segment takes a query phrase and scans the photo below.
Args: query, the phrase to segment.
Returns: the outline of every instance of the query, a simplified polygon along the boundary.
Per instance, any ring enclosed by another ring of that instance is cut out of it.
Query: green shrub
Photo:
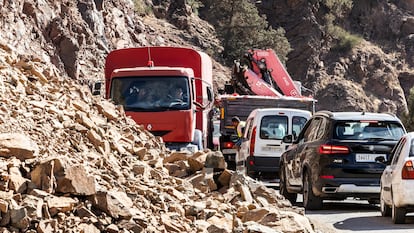
[[[152,8],[145,3],[145,0],[133,0],[135,13],[136,13],[141,16],[150,14],[152,12]]]
[[[186,4],[190,6],[192,11],[195,15],[198,15],[198,12],[199,8],[204,6],[202,2],[198,0],[187,0]]]
[[[283,28],[273,29],[268,23],[266,17],[260,15],[255,5],[249,0],[203,0],[205,13],[203,15],[205,19],[215,27],[217,34],[223,45],[223,51],[221,55],[227,62],[228,64],[232,64],[235,59],[238,59],[249,49],[255,48],[260,49],[270,48],[275,50],[282,62],[286,61],[287,55],[291,49]]]
[[[408,109],[408,113],[405,115],[401,117],[401,119],[407,131],[414,131],[414,88],[411,88],[410,91],[409,96],[407,100]]]
[[[340,51],[346,52],[350,50],[356,46],[357,45],[361,43],[362,39],[362,38],[356,35],[352,34],[340,27],[332,25],[328,27],[328,32],[337,43],[336,44],[333,48],[336,49]]]
[[[330,10],[331,14],[335,15],[337,17],[341,17],[345,14],[350,10],[352,9],[353,5],[353,1],[351,0],[321,0],[322,4],[323,4]]]

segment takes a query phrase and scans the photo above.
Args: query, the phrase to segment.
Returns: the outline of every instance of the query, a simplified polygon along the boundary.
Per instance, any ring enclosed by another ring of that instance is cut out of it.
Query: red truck
[[[191,48],[177,47],[139,47],[114,50],[107,55],[105,66],[105,84],[106,98],[113,100],[115,104],[122,105],[129,116],[139,124],[156,136],[161,136],[167,147],[173,150],[181,150],[185,149],[193,151],[207,146],[209,131],[212,128],[210,118],[213,100],[212,69],[211,58],[206,54]]]

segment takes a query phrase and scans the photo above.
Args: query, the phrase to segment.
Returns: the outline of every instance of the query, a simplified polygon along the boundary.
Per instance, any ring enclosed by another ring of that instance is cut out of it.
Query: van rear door
[[[279,157],[287,148],[291,144],[286,144],[282,142],[283,137],[289,134],[294,134],[298,135],[300,131],[306,122],[310,117],[310,113],[308,112],[291,110],[285,109],[273,111],[271,112],[267,112],[258,119],[259,124],[256,136],[255,156],[264,156]]]

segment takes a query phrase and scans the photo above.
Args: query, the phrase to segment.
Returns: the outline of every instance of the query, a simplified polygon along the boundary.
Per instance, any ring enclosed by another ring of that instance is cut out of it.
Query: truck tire
[[[308,210],[318,210],[322,208],[323,201],[322,198],[315,196],[312,189],[311,175],[309,171],[305,171],[303,181],[303,207]]]
[[[203,133],[199,130],[195,130],[194,135],[194,139],[192,143],[193,144],[197,146],[199,150],[203,150],[202,134]]]

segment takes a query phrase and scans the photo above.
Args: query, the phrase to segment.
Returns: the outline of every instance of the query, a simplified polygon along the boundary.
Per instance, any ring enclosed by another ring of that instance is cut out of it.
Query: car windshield
[[[117,77],[112,80],[111,85],[110,97],[114,102],[116,104],[123,105],[126,111],[144,111],[148,112],[157,111],[182,110],[190,108],[189,99],[189,93],[188,78],[180,76],[173,77],[151,76],[146,77]]]
[[[404,130],[401,124],[396,122],[378,121],[338,121],[334,127],[334,138],[336,139],[361,140],[399,140],[402,135],[404,134]]]

